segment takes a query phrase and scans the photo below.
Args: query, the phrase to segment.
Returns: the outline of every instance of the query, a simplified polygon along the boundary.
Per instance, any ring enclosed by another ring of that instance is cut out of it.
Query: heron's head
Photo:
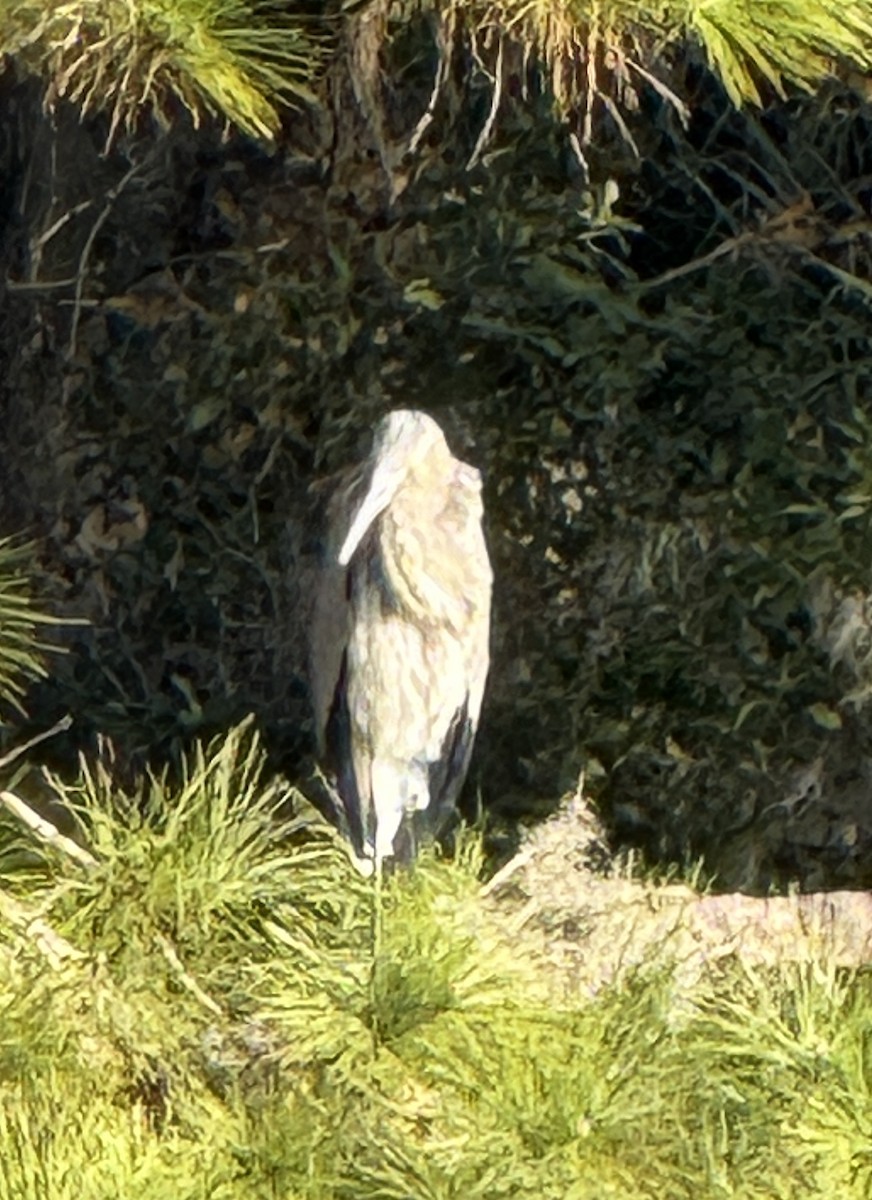
[[[437,422],[423,412],[409,409],[392,411],[380,421],[376,429],[363,498],[354,516],[338,557],[340,565],[347,565],[373,521],[386,509],[405,482],[427,462],[435,458],[450,461],[451,455],[443,433]]]

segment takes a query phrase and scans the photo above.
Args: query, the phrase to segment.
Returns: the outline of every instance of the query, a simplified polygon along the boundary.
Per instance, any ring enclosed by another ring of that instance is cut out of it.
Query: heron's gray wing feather
[[[341,825],[344,833],[351,841],[357,853],[363,856],[372,840],[373,832],[369,827],[371,823],[371,804],[363,804],[357,779],[352,724],[348,706],[347,669],[347,650],[343,655],[337,684],[326,723],[324,737],[326,757],[335,770],[337,790],[342,802]]]
[[[353,742],[348,704],[347,669],[348,646],[351,612],[348,571],[329,562],[321,568],[311,625],[310,654],[310,680],[319,756],[335,777],[335,784],[343,806],[341,826],[359,854],[363,854],[366,837],[364,814],[354,769]]]
[[[319,753],[323,754],[326,746],[326,730],[337,689],[350,634],[352,611],[348,569],[338,564],[338,550],[347,533],[349,507],[354,504],[361,486],[360,471],[341,472],[330,481],[330,495],[324,511],[325,534],[313,597],[313,608],[310,623],[310,681]]]
[[[459,793],[465,780],[475,737],[475,725],[471,719],[467,700],[454,716],[445,738],[440,758],[429,766],[430,796],[431,800],[427,816],[433,830],[438,833],[451,816]]]
[[[347,571],[334,565],[328,564],[322,567],[315,592],[310,634],[310,678],[316,734],[319,752],[323,754],[326,747],[327,726],[339,683],[349,634],[350,608],[347,592]]]

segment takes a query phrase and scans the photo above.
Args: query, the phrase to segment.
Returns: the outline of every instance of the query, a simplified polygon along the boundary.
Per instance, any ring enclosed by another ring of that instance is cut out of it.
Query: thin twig
[[[99,861],[88,851],[81,847],[70,838],[60,833],[56,826],[41,816],[17,795],[9,791],[1,791],[0,801],[9,811],[26,825],[42,841],[65,854],[87,868],[95,868]]]
[[[637,159],[642,157],[641,156],[638,146],[620,112],[617,106],[611,98],[607,94],[600,92],[598,95],[617,126],[622,137]]]
[[[271,470],[275,462],[278,453],[282,445],[282,437],[280,435],[274,438],[268,452],[263,464],[257,473],[254,480],[255,486],[259,486],[264,480]]]
[[[65,961],[86,959],[85,953],[77,949],[58,933],[41,917],[30,912],[16,899],[0,889],[0,915],[23,935],[32,941],[54,969],[59,969]]]
[[[585,95],[585,111],[582,131],[581,144],[583,148],[591,145],[593,138],[593,107],[595,98],[598,92],[596,65],[596,56],[598,41],[597,11],[595,7],[591,15],[586,50],[586,69],[587,85]]]
[[[660,96],[674,107],[684,128],[688,128],[690,117],[690,110],[687,104],[660,80],[646,70],[642,66],[631,59],[625,58],[624,63],[649,83]]]
[[[505,882],[509,878],[529,863],[533,857],[533,852],[530,848],[521,851],[495,873],[491,879],[481,886],[479,894],[484,897],[488,896]]]
[[[50,729],[37,735],[0,758],[0,769],[5,768],[34,746],[70,728],[73,722],[72,718],[68,713]]]
[[[868,301],[872,298],[872,285],[867,281],[855,275],[820,257],[811,250],[798,245],[789,247],[802,258],[816,267],[834,278],[842,287],[860,294]]]
[[[467,169],[472,169],[478,162],[491,136],[496,119],[502,94],[503,42],[502,38],[498,42],[497,58],[492,78],[493,82],[493,89],[490,108],[488,116],[476,142],[472,155],[467,164]]]
[[[724,256],[755,240],[755,234],[745,233],[737,237],[728,239],[709,253],[682,265],[671,269],[652,279],[645,281],[638,285],[637,291],[647,291],[661,287],[696,271],[706,268]]]
[[[130,168],[115,187],[108,192],[106,205],[96,219],[88,236],[79,259],[76,282],[74,305],[68,349],[68,357],[74,357],[78,328],[83,304],[82,299],[86,275],[86,267],[97,235],[109,216],[116,199],[132,178],[142,170],[144,163],[138,163]]]
[[[590,179],[590,174],[589,165],[582,149],[578,135],[574,130],[569,133],[569,143],[572,150],[581,169],[583,178],[584,184],[588,186]]]
[[[261,254],[276,252],[284,249],[290,244],[290,238],[287,237],[271,243],[265,243],[259,246],[255,247],[255,252]],[[247,257],[247,253],[241,252],[225,252],[221,252],[221,257],[225,257],[240,261],[244,261]],[[189,255],[184,255],[178,256],[178,260],[191,259],[193,260],[197,258],[206,259],[215,256],[210,253],[205,253],[199,256]]]
[[[444,33],[441,18],[437,15],[437,42],[439,54],[439,59],[432,89],[427,105],[413,132],[407,148],[407,153],[415,153],[426,131],[434,118],[437,104],[448,77],[450,62],[449,39]]]
[[[45,281],[22,282],[6,279],[5,286],[8,291],[46,291],[71,287],[76,283],[77,277],[73,276],[65,279]]]
[[[168,963],[183,986],[209,1011],[217,1016],[223,1016],[223,1011],[219,1004],[201,988],[194,978],[185,969],[175,949],[164,935],[157,935],[157,942]]]
[[[87,200],[79,203],[67,211],[60,217],[46,230],[32,240],[30,246],[31,257],[36,257],[38,251],[42,250],[47,243],[62,229],[67,222],[80,213],[93,205],[94,200]]]

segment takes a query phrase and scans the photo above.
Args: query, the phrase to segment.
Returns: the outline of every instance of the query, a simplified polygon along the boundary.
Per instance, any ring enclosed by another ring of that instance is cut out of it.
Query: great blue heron
[[[371,456],[336,493],[328,511],[327,553],[313,631],[312,684],[321,752],[333,769],[347,829],[357,854],[378,866],[395,852],[400,826],[411,829],[412,815],[426,810],[436,826],[452,808],[467,771],[489,664],[489,632],[492,574],[482,528],[481,478],[477,469],[453,457],[438,423],[421,411],[397,410],[384,417],[377,427]]]

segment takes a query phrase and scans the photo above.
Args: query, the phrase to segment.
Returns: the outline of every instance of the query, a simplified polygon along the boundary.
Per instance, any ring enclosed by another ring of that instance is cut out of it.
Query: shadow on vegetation
[[[66,652],[29,699],[34,726],[71,711],[75,729],[50,751],[61,762],[105,733],[132,766],[176,760],[181,746],[256,712],[275,764],[303,779],[312,761],[305,641],[323,495],[309,487],[362,456],[377,416],[392,405],[420,405],[442,421],[453,447],[485,472],[488,533],[497,579],[491,679],[467,797],[480,793],[501,845],[519,819],[545,815],[584,769],[616,844],[639,845],[652,861],[690,863],[702,855],[723,886],[765,890],[797,878],[809,887],[870,885],[869,746],[865,713],[872,678],[869,503],[868,249],[847,228],[868,206],[868,112],[843,92],[787,101],[756,118],[731,114],[707,76],[689,71],[696,117],[685,137],[662,111],[641,128],[642,168],[615,142],[600,151],[586,186],[558,125],[541,113],[515,112],[485,165],[465,171],[473,120],[429,141],[401,193],[392,198],[359,114],[300,116],[280,152],[183,126],[102,156],[102,121],[79,122],[64,104],[48,118],[29,84],[2,86],[2,270],[8,282],[0,332],[4,360],[1,527],[39,536],[35,580],[48,605],[91,624],[59,632]]]

